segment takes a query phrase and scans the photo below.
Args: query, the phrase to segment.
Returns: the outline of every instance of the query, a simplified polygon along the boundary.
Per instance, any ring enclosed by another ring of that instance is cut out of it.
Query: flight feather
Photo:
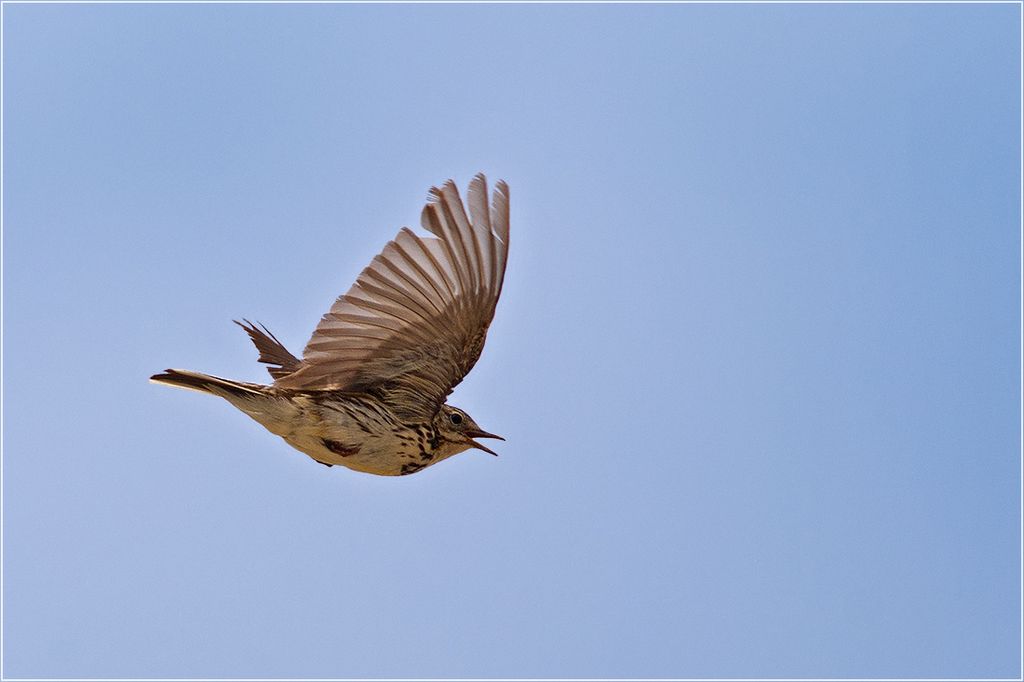
[[[472,179],[467,195],[468,213],[452,180],[431,190],[420,223],[432,236],[421,237],[405,227],[362,272],[347,293],[340,296],[319,323],[296,366],[286,363],[288,372],[275,377],[275,385],[283,388],[336,390],[370,393],[388,401],[401,418],[430,418],[478,360],[501,290],[507,261],[509,237],[509,191],[505,182],[498,182],[491,198],[483,174]]]

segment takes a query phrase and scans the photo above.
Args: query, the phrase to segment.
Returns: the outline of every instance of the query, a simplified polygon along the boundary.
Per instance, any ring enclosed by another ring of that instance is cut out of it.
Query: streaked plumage
[[[473,367],[481,353],[503,284],[509,238],[509,190],[500,180],[491,199],[484,176],[479,174],[469,183],[468,214],[452,181],[431,190],[420,223],[434,237],[421,237],[404,227],[322,318],[298,360],[265,328],[246,321],[238,323],[251,338],[274,381],[270,386],[228,380],[185,370],[170,370],[152,377],[153,381],[213,394],[224,398],[302,452],[323,463],[381,475],[407,475],[472,447],[491,452],[472,438],[497,437],[482,430],[465,412],[445,404],[445,399]]]

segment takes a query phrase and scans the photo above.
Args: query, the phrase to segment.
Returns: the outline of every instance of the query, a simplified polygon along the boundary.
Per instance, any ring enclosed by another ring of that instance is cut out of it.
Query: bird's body
[[[293,447],[323,464],[344,466],[358,471],[380,475],[403,475],[415,472],[460,452],[470,446],[457,449],[443,437],[444,427],[433,422],[405,424],[393,414],[385,403],[369,395],[330,391],[306,392],[228,380],[199,373],[169,369],[165,374],[154,376],[155,381],[193,389],[222,397]],[[438,416],[451,418],[445,409]]]
[[[153,381],[220,396],[297,449],[325,465],[341,465],[357,471],[388,476],[410,474],[471,448],[487,449],[472,438],[499,437],[482,430],[465,412],[444,403],[444,398],[477,361],[500,292],[507,255],[508,231],[508,190],[499,182],[492,209],[488,210],[485,179],[477,175],[470,187],[470,221],[452,182],[432,191],[432,200],[424,210],[424,226],[440,239],[421,239],[405,228],[325,315],[299,361],[265,328],[239,323],[251,337],[275,382],[271,385],[240,382],[185,370],[168,370],[152,377]]]

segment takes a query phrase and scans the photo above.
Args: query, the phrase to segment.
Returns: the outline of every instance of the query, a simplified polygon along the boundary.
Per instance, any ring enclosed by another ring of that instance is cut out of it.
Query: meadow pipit
[[[421,237],[404,227],[322,318],[298,360],[264,327],[239,321],[254,343],[274,382],[268,385],[234,381],[191,371],[171,369],[151,377],[152,381],[221,396],[292,446],[318,462],[380,475],[411,474],[472,447],[496,454],[473,438],[502,438],[482,430],[466,412],[445,403],[445,399],[474,366],[481,353],[503,284],[509,238],[509,192],[506,183],[499,181],[490,201],[485,177],[477,174],[468,187],[468,215],[453,181],[431,189],[420,222],[434,237]]]

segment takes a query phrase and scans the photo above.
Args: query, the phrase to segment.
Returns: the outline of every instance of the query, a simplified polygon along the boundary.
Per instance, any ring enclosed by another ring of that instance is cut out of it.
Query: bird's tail
[[[193,390],[214,395],[223,398],[275,434],[284,437],[292,433],[294,424],[300,419],[300,408],[290,399],[275,394],[268,386],[252,383],[235,381],[186,370],[169,369],[150,378],[152,382]]]
[[[151,382],[208,393],[227,398],[232,397],[251,397],[261,395],[263,387],[257,384],[229,380],[193,371],[173,369],[168,369],[149,378]]]

